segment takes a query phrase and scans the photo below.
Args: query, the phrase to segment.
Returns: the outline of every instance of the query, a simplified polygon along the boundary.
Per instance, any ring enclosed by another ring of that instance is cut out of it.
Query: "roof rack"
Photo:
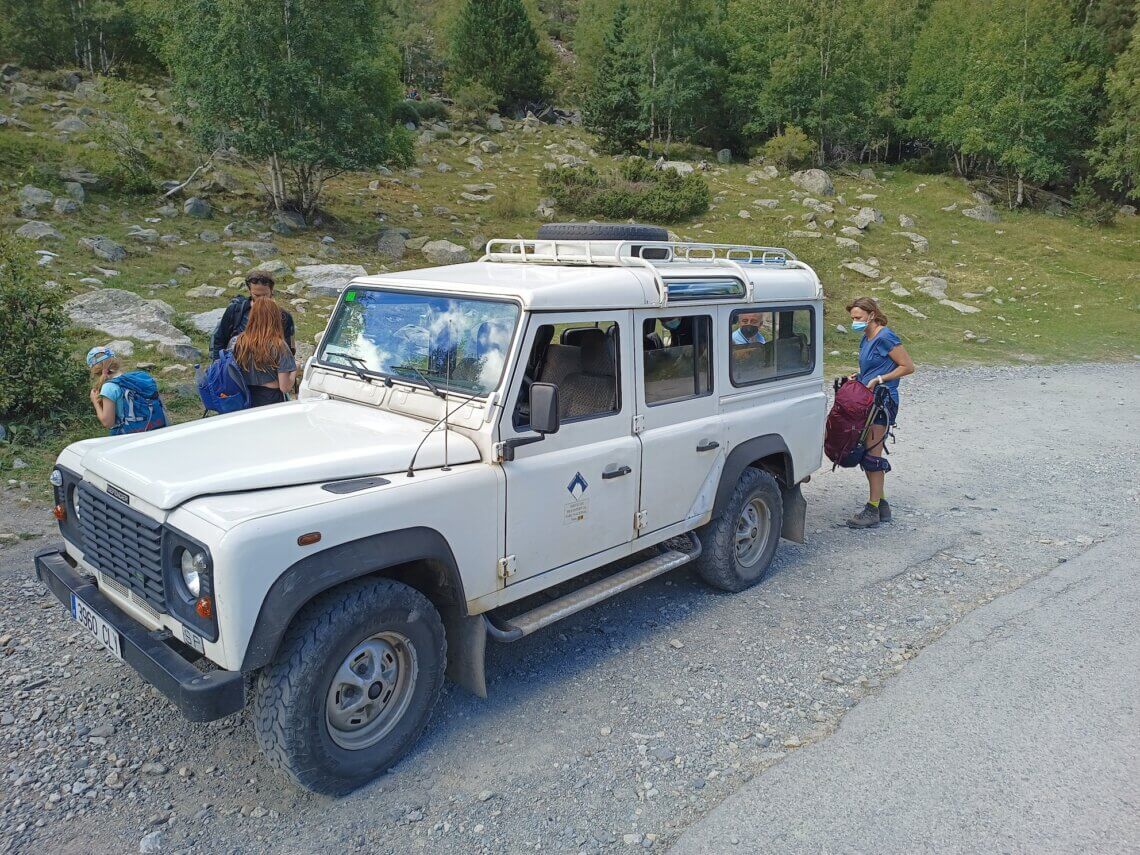
[[[529,239],[489,239],[481,262],[529,263],[565,265],[638,267],[647,270],[652,276],[657,289],[660,307],[668,303],[668,288],[657,267],[659,263],[687,263],[726,266],[740,274],[746,289],[747,301],[753,300],[753,283],[744,265],[776,265],[809,269],[789,249],[778,247],[674,241],[629,241]]]

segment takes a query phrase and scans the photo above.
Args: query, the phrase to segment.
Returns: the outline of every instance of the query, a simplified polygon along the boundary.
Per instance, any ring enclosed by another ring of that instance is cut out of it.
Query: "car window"
[[[740,309],[730,315],[730,378],[733,386],[743,386],[774,379],[808,373],[814,369],[814,318],[812,309],[806,307],[791,309]]]
[[[506,358],[519,313],[518,305],[500,301],[355,287],[347,290],[321,343],[318,361],[327,365],[380,375],[398,376],[419,383],[424,375],[436,384],[476,395],[485,395],[497,387],[506,365]]]
[[[711,339],[712,321],[711,316],[685,316],[676,318],[648,319],[643,322],[643,367],[646,404],[653,405],[678,401],[710,394],[712,389],[712,369],[709,343]]]
[[[559,387],[559,416],[562,423],[614,414],[620,411],[619,327],[615,320],[602,320],[588,324],[542,325],[537,329],[513,418],[517,430],[529,425],[529,397],[531,384],[536,382],[551,383]]]

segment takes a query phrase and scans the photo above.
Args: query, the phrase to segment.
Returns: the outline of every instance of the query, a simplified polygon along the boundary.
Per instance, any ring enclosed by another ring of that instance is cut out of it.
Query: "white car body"
[[[270,653],[251,657],[250,646],[275,584],[286,571],[328,550],[394,531],[434,531],[453,556],[463,596],[454,606],[469,620],[709,523],[732,452],[761,437],[779,437],[785,450],[770,464],[791,491],[820,466],[824,420],[822,288],[814,270],[788,256],[742,248],[667,246],[668,258],[650,262],[632,257],[627,244],[600,242],[562,245],[540,242],[492,242],[488,256],[477,262],[358,278],[345,291],[378,289],[505,300],[519,310],[501,375],[488,395],[468,396],[449,390],[444,400],[413,377],[366,383],[348,367],[313,358],[306,367],[298,400],[179,425],[151,433],[79,442],[62,451],[58,465],[96,491],[128,496],[130,509],[163,526],[169,526],[209,550],[217,639],[204,638],[199,628],[125,590],[85,556],[82,537],[65,540],[66,553],[116,606],[148,630],[166,629],[225,671],[250,670]],[[540,325],[587,325],[616,322],[620,411],[615,416],[568,423],[542,440],[504,451],[511,440],[535,438],[529,427],[516,428],[511,413],[524,388],[524,368]],[[713,389],[707,394],[659,406],[646,401],[641,334],[646,321],[689,316],[711,317]],[[811,320],[810,352],[802,352],[804,371],[760,383],[734,386],[727,341],[734,311],[763,309],[775,321],[795,309]],[[681,281],[738,281],[740,294],[668,300]],[[329,486],[369,477],[378,480],[347,492],[331,492]],[[318,532],[320,541],[300,546],[298,538]],[[320,571],[315,571],[311,597],[321,591]],[[609,478],[626,466],[630,477]]]

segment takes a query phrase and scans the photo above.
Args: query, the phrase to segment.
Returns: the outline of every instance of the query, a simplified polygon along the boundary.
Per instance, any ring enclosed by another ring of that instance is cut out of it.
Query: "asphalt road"
[[[1131,529],[971,614],[920,655],[883,693],[852,710],[832,737],[796,754],[747,784],[690,829],[670,851],[676,855],[721,852],[936,853],[1113,853],[1140,852],[1140,544],[1140,535]]]
[[[836,771],[843,767],[843,722],[874,706],[951,639],[960,620],[1098,549],[1108,549],[1140,523],[1140,364],[927,369],[906,381],[888,488],[896,522],[872,531],[852,532],[842,523],[866,498],[860,473],[820,471],[805,490],[809,508],[807,545],[782,544],[766,581],[736,596],[713,592],[684,570],[671,573],[513,644],[488,649],[489,698],[479,699],[448,685],[421,742],[385,777],[341,800],[301,793],[261,762],[246,714],[206,725],[187,723],[136,676],[89,640],[31,574],[31,554],[54,536],[50,517],[17,482],[0,493],[0,531],[20,534],[0,552],[0,852],[90,855],[139,851],[198,853],[517,853],[545,851],[599,855],[666,848],[725,802],[818,751]],[[904,740],[880,743],[880,758],[836,801],[857,808],[861,794],[885,813],[900,806],[874,796],[874,771],[902,753],[929,752],[928,774],[954,784],[942,727],[931,727],[917,750]],[[1059,756],[1100,755],[1105,741],[1061,730],[1032,735]],[[1111,733],[1127,726],[1120,709],[1130,682],[1118,677],[1115,707],[1102,699],[1089,726]],[[996,851],[1026,827],[1013,822],[973,829],[979,851]],[[874,837],[839,828],[830,851],[871,847]],[[1112,679],[1110,650],[1102,649],[1089,680]],[[1003,787],[1027,787],[1014,766]],[[790,838],[789,848],[819,852],[821,847]],[[975,645],[978,661],[1002,636]],[[1038,688],[1042,705],[1054,695],[1051,682]],[[1091,610],[1123,597],[1092,601]]]

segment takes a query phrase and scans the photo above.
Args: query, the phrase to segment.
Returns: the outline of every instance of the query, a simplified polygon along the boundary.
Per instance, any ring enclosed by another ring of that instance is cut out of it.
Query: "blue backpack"
[[[168,424],[162,402],[159,397],[157,383],[149,374],[143,371],[132,371],[108,380],[123,389],[123,418],[117,421],[111,430],[111,435],[118,435],[148,431],[164,427]]]
[[[244,377],[231,351],[222,349],[215,361],[203,372],[199,370],[197,380],[200,397],[207,412],[212,410],[219,413],[229,413],[249,408],[251,399]]]

